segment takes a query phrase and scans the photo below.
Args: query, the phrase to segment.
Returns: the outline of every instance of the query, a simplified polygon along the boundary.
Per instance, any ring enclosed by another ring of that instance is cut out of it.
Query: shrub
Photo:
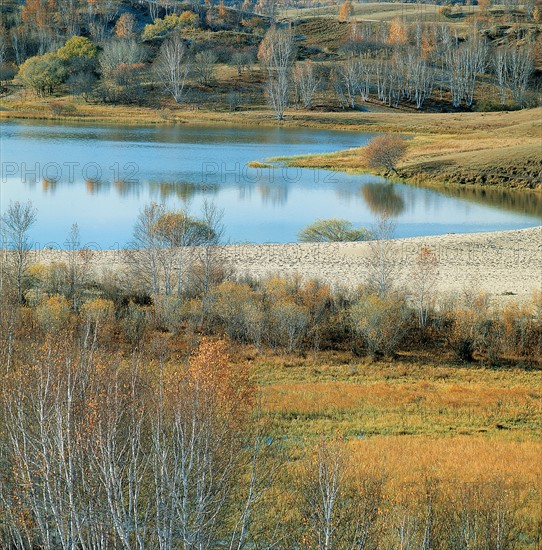
[[[299,232],[298,236],[299,242],[345,242],[364,241],[369,239],[371,235],[367,229],[363,228],[356,229],[351,222],[341,219],[331,218],[333,219],[319,219],[314,222]]]
[[[368,351],[373,356],[384,355],[389,357],[393,356],[399,345],[406,335],[410,313],[403,299],[396,296],[380,296],[376,294],[370,294],[361,297],[351,309],[350,314],[353,332],[360,336]]]
[[[251,343],[260,347],[262,339],[264,316],[263,308],[256,295],[249,285],[229,282],[224,282],[215,291],[212,298],[213,303],[212,312],[230,339]]]
[[[373,138],[363,151],[364,158],[368,166],[372,168],[383,168],[388,172],[394,172],[397,174],[396,164],[402,159],[406,152],[407,148],[407,142],[401,137],[393,135],[386,135]]]
[[[36,316],[39,324],[43,331],[54,334],[68,327],[71,315],[70,305],[65,297],[60,295],[56,295],[49,298],[38,306],[36,309]]]
[[[144,337],[148,327],[148,320],[149,318],[147,309],[130,302],[127,307],[121,322],[122,333],[124,337],[130,344],[134,348],[138,347],[140,343],[144,341]]]
[[[285,349],[290,353],[298,349],[305,334],[307,329],[309,318],[307,309],[294,303],[284,302],[277,302],[271,306],[270,312],[270,325],[268,333],[271,346],[276,350],[279,346]]]
[[[50,103],[50,107],[52,114],[56,117],[74,115],[77,111],[77,110],[74,104],[55,101]]]

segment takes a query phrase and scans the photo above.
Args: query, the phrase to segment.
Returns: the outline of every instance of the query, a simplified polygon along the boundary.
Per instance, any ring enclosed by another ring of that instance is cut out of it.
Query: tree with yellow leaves
[[[338,18],[340,22],[344,22],[348,21],[353,14],[354,12],[353,6],[351,0],[345,0],[343,4],[341,6],[339,12],[339,16]]]

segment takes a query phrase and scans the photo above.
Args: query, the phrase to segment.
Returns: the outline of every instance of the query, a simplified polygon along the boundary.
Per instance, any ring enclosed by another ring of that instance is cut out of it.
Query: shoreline
[[[232,128],[305,129],[354,132],[374,134],[390,133],[411,136],[406,157],[398,164],[401,180],[411,185],[440,189],[447,187],[458,189],[514,189],[542,192],[542,159],[540,155],[540,130],[538,121],[542,118],[542,107],[515,111],[428,113],[386,110],[346,111],[340,112],[289,110],[284,121],[277,121],[269,111],[261,109],[230,112],[201,109],[161,108],[88,104],[77,103],[77,115],[55,116],[49,112],[49,102],[43,100],[19,103],[0,100],[0,121],[20,121],[75,124],[121,125],[134,127],[187,126],[227,126]],[[364,172],[382,176],[382,170],[367,169],[360,147],[344,151],[279,158],[285,165],[355,173]],[[263,163],[266,159],[252,159]]]
[[[408,288],[417,255],[423,245],[430,247],[437,256],[438,262],[435,290],[438,295],[473,295],[477,293],[487,293],[492,302],[503,303],[514,301],[523,303],[531,300],[535,292],[542,292],[542,225],[526,229],[481,233],[453,234],[395,239],[388,241],[393,259],[393,277],[397,287]],[[367,281],[371,255],[371,241],[351,243],[247,244],[239,245],[226,245],[215,248],[213,252],[223,265],[229,266],[237,279],[247,277],[259,279],[276,275],[287,277],[301,276],[303,280],[316,279],[333,287],[352,291]],[[101,276],[109,271],[122,272],[127,268],[123,250],[94,251],[91,261],[94,276]],[[34,261],[47,263],[64,261],[68,251],[52,250],[40,250],[35,253]]]

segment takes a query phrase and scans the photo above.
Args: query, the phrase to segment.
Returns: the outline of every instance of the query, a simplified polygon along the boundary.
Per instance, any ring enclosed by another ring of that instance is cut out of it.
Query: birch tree
[[[293,33],[291,29],[281,29],[273,26],[266,34],[260,45],[258,52],[258,58],[261,65],[267,73],[268,77],[267,89],[268,99],[277,119],[284,120],[284,114],[289,102],[290,76],[291,71],[295,57],[295,43]]]
[[[313,62],[308,60],[303,62],[299,62],[295,65],[293,77],[295,82],[296,88],[298,92],[298,96],[302,103],[305,109],[310,110],[315,92],[316,92],[320,84],[320,80],[315,71]]]
[[[185,93],[186,84],[191,68],[191,59],[187,48],[179,34],[175,34],[171,37],[166,39],[162,45],[157,59],[155,63],[155,69],[161,83],[166,92],[172,95],[176,103],[181,102]]]
[[[29,231],[36,221],[37,212],[30,201],[23,203],[18,201],[10,203],[7,210],[2,218],[2,231],[3,247],[7,249],[6,260],[5,265],[6,269],[5,274],[15,289],[17,300],[20,304],[24,303],[26,290],[28,289],[28,273],[31,262],[31,251],[33,243],[30,238]]]

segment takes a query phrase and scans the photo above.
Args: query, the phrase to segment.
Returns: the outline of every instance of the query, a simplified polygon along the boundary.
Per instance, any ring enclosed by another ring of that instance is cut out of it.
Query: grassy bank
[[[540,121],[542,116],[542,108],[512,112],[440,114],[384,113],[362,115],[365,120],[364,129],[376,132],[390,132],[412,135],[406,156],[398,168],[401,177],[408,182],[426,186],[440,187],[448,185],[474,185],[482,187],[492,187],[534,189],[542,189],[542,169]],[[332,153],[273,159],[289,165],[343,171],[355,173],[369,171],[360,148]]]

